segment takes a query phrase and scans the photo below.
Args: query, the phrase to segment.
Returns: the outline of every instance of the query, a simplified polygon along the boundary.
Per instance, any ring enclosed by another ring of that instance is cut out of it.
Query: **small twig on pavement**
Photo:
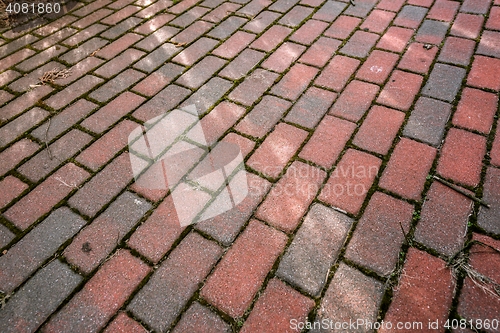
[[[476,244],[479,245],[484,246],[500,254],[500,251],[496,249],[496,248],[492,246],[477,240],[470,240],[472,241],[468,242],[467,243],[461,250],[456,253],[447,261],[447,266],[451,265],[453,261],[455,261],[457,257],[470,248],[474,245]]]
[[[480,204],[485,207],[490,208],[490,206],[486,203],[480,199],[471,194],[467,192],[463,189],[449,182],[434,175],[433,178],[437,180],[443,184],[456,191],[463,195]]]
[[[403,226],[401,222],[399,222],[400,227],[404,237],[408,245],[411,245],[411,241],[408,237],[404,230]]]
[[[61,178],[57,177],[55,179],[62,183],[64,185],[68,187],[78,189],[79,187],[73,184],[69,184],[62,180]]]
[[[172,44],[176,47],[182,47],[186,45],[186,43],[180,43],[172,41]]]
[[[49,118],[47,127],[45,132],[45,136],[44,138],[46,149],[47,149],[48,155],[51,161],[53,158],[53,157],[49,148],[48,143],[48,133],[51,123],[51,118]]]
[[[353,6],[355,6],[355,4],[354,0],[350,0],[350,4]]]

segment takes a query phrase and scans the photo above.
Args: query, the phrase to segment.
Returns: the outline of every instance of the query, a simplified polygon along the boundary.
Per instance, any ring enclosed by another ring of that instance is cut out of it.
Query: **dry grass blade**
[[[6,303],[6,302],[11,296],[11,294],[0,294],[0,309],[3,309],[5,307]]]
[[[53,158],[53,157],[50,150],[48,145],[48,141],[47,139],[48,133],[51,123],[51,118],[49,118],[47,128],[45,132],[45,144],[47,151],[48,155],[51,161]]]
[[[186,45],[186,44],[185,42],[181,43],[173,41],[172,40],[172,44],[176,47],[182,47]]]
[[[480,199],[477,198],[463,189],[449,182],[434,175],[433,178],[452,189],[463,195],[480,204],[488,208],[490,208],[490,206],[486,203]]]
[[[53,68],[55,69],[45,72],[39,79],[41,84],[52,83],[54,83],[55,80],[69,77],[70,73],[70,69],[61,69]]]
[[[469,242],[459,251],[448,260],[447,266],[450,267],[455,279],[461,273],[463,273],[472,280],[472,282],[486,293],[488,293],[495,297],[500,298],[500,284],[491,279],[475,270],[468,262],[468,258],[466,252],[471,246],[475,244],[487,247],[491,249],[495,252],[500,254],[500,251],[493,247],[480,241],[474,240]]]
[[[401,222],[399,222],[400,227],[403,235],[407,244],[410,246],[412,245],[412,241],[405,231]]]

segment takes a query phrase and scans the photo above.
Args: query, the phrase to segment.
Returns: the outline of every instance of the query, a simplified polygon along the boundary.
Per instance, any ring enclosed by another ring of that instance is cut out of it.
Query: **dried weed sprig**
[[[447,267],[450,267],[455,280],[460,274],[464,274],[470,278],[473,283],[485,292],[500,299],[500,284],[488,277],[480,273],[476,270],[468,263],[469,259],[466,251],[476,244],[487,247],[500,255],[500,251],[493,247],[480,241],[472,240],[466,244],[463,248],[452,256],[447,262]]]
[[[52,83],[54,83],[55,80],[60,79],[67,78],[71,74],[70,69],[59,69],[55,68],[51,70],[44,73],[39,79],[41,84]]]

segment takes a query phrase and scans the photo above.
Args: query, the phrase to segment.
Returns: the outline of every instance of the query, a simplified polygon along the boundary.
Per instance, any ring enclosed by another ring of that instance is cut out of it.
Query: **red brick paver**
[[[241,331],[242,332],[270,331],[277,332],[296,332],[291,326],[289,322],[298,321],[304,321],[307,314],[310,311],[314,304],[313,300],[307,298],[278,280],[270,280],[265,292],[258,301]]]
[[[356,150],[350,149],[345,154],[334,170],[325,186],[322,190],[319,199],[342,210],[352,214],[357,215],[371,186],[377,175],[381,164],[380,160],[372,155]]]
[[[256,221],[251,221],[249,226],[243,234],[237,240],[209,278],[200,295],[215,306],[233,317],[241,317],[244,313],[277,257],[282,251],[286,241],[286,236],[282,233],[272,229]],[[254,251],[258,251],[262,254],[257,259],[253,255]],[[246,266],[251,269],[241,269]],[[258,260],[250,260],[251,257]]]
[[[471,130],[475,130],[483,133],[488,134],[492,125],[496,107],[498,104],[498,97],[493,94],[482,91],[480,90],[467,88],[462,91],[461,99],[453,118],[453,124]]]
[[[488,316],[494,316],[499,314],[499,307],[500,303],[497,298],[483,291],[468,277],[465,282],[459,302],[458,311],[462,316],[474,322],[486,320]],[[492,249],[485,246],[479,245],[473,246],[471,250],[470,263],[473,268],[496,283],[500,278],[500,273],[497,264],[500,258],[494,249],[498,250],[500,247],[499,241],[486,236],[477,234],[473,234],[473,239],[481,242],[494,248]],[[493,333],[495,329],[489,329],[485,330]],[[492,266],[484,264],[486,262],[491,263]]]
[[[317,127],[316,131],[301,151],[298,157],[300,157],[313,162],[328,169],[334,164],[347,142],[350,138],[355,128],[355,124],[336,117],[326,116]]]
[[[404,267],[405,274],[402,275],[398,289],[395,293],[393,301],[390,306],[387,314],[385,320],[393,322],[414,322],[429,323],[429,321],[434,321],[445,322],[448,315],[448,310],[453,297],[454,281],[450,269],[446,267],[445,262],[424,252],[411,248],[408,252],[407,258]],[[414,328],[418,331],[432,332],[428,327],[423,326]],[[384,332],[394,331],[395,330],[380,330]],[[411,271],[414,275],[409,275]]]
[[[326,177],[326,173],[319,169],[305,164],[301,162],[294,162],[288,169],[283,178],[273,187],[268,195],[257,211],[256,216],[285,231],[290,232],[294,230],[318,191],[322,182]]]
[[[410,107],[421,86],[423,79],[421,76],[400,71],[397,70],[391,75],[387,84],[378,97],[377,102],[388,106],[407,111]]]
[[[475,186],[479,182],[481,169],[481,163],[485,153],[485,147],[486,141],[484,137],[462,130],[452,128],[448,133],[442,151],[437,170],[441,175],[463,184],[471,186]]]
[[[86,171],[71,163],[66,165],[53,174],[4,213],[4,216],[19,228],[23,230],[27,228],[39,218],[52,210],[54,206],[80,185],[89,175]]]
[[[500,59],[489,58],[482,56],[476,56],[472,64],[472,68],[467,78],[467,83],[472,86],[482,88],[486,88],[491,89],[496,91],[500,90]]]
[[[279,124],[271,134],[266,139],[263,143],[248,160],[248,165],[254,169],[269,177],[276,178],[280,175],[288,162],[295,154],[300,146],[307,136],[307,132],[286,124]]]
[[[427,194],[426,200],[422,209],[421,218],[418,224],[415,234],[416,240],[447,255],[452,255],[460,249],[464,242],[464,235],[466,231],[468,218],[471,212],[471,200],[455,192],[439,183],[434,182]]]
[[[69,329],[76,331],[82,331],[95,332],[102,328],[105,324],[122,305],[150,270],[148,266],[125,250],[121,250],[99,270],[79,293],[54,317],[49,322],[43,329],[44,332],[57,332],[62,330]],[[78,320],[74,320],[75,317],[81,318]]]
[[[381,178],[380,182],[380,186],[404,197],[417,200],[421,199],[421,193],[424,188],[424,184],[433,162],[436,152],[434,148],[415,141],[403,138],[397,145]]]
[[[373,106],[363,124],[357,133],[353,141],[353,143],[362,148],[371,151],[384,155],[387,154],[392,145],[394,139],[404,120],[404,113],[391,109],[379,106]]]
[[[412,217],[413,207],[407,203],[393,198],[383,193],[376,192],[372,197],[365,211],[356,228],[352,238],[347,248],[346,257],[351,260],[371,269],[383,276],[391,273],[395,267],[398,259],[399,251],[406,237],[402,232],[401,228],[408,232]]]

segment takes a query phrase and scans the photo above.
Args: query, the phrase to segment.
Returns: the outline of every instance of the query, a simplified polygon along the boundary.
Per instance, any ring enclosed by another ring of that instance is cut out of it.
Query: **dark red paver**
[[[273,279],[269,283],[265,291],[259,299],[242,329],[241,332],[257,332],[261,331],[286,332],[295,332],[296,330],[291,327],[290,323],[294,321],[304,321],[308,313],[314,305],[314,301],[304,296],[277,279]]]
[[[147,332],[145,328],[140,324],[126,315],[124,312],[120,312],[118,316],[110,323],[104,331],[106,333],[119,332],[139,333],[143,333]]]
[[[397,70],[395,70],[389,79],[388,83],[387,83],[377,99],[377,102],[385,105],[406,111],[409,109],[414,100],[414,99],[418,92],[423,81],[421,76]]]
[[[158,331],[165,331],[180,313],[194,292],[198,289],[198,285],[206,276],[222,254],[222,249],[215,243],[207,240],[195,233],[190,233],[181,243],[169,257],[154,273],[149,281],[133,299],[128,308],[134,315]]]
[[[491,316],[495,316],[499,315],[500,303],[498,299],[474,283],[470,278],[466,278],[459,301],[458,309],[458,313],[462,316],[474,322],[479,321],[483,322]],[[498,253],[492,249],[485,246],[475,245],[471,248],[470,261],[471,266],[481,274],[491,279],[497,284],[500,279],[500,273],[498,269],[499,257]],[[473,239],[481,242],[493,247],[497,251],[500,247],[499,241],[486,236],[477,234],[473,234]],[[486,330],[488,332],[493,332],[496,330],[493,326]]]
[[[429,247],[435,249],[441,253],[450,256],[460,250],[463,245],[469,216],[471,212],[471,200],[440,183],[434,182],[428,192],[422,209],[420,221],[419,220],[415,234],[415,239]]]
[[[40,146],[36,143],[28,139],[22,139],[1,152],[0,155],[2,162],[0,165],[0,175],[4,175],[8,171],[16,166],[21,161],[34,153],[38,150]]]
[[[121,307],[132,292],[141,282],[151,269],[138,258],[134,257],[126,250],[120,250],[117,254],[104,265],[92,278],[79,293],[75,295],[69,303],[54,317],[52,317],[48,324],[43,327],[42,331],[47,332],[56,332],[69,329],[73,331],[78,331],[95,332],[99,331],[117,310]],[[73,320],[78,317],[80,320]]]
[[[404,268],[405,273],[401,276],[398,288],[395,292],[393,300],[385,317],[385,321],[398,322],[419,322],[423,325],[431,321],[445,322],[448,317],[448,310],[451,304],[454,292],[454,281],[450,269],[446,267],[446,263],[442,260],[414,248],[410,248],[408,252]],[[417,331],[430,331],[428,327],[410,327]],[[381,332],[386,332],[403,331],[405,330],[394,330],[382,329]],[[413,273],[411,276],[409,272]]]
[[[326,116],[318,125],[314,134],[300,152],[299,157],[313,162],[328,169],[332,167],[332,166],[339,156],[348,140],[349,140],[356,126],[350,122],[336,117]]]
[[[453,124],[471,130],[475,130],[483,133],[488,134],[493,123],[493,119],[498,103],[498,97],[491,93],[488,93],[477,89],[465,88],[462,92],[460,101],[453,118]]]
[[[327,62],[334,54],[340,45],[340,41],[335,39],[320,37],[316,42],[309,47],[309,48],[299,60],[303,63],[318,67],[323,67]]]
[[[308,66],[301,64],[295,64],[285,75],[271,90],[271,92],[277,95],[287,99],[294,100],[306,89],[309,84],[314,78],[318,72],[316,68]]]
[[[356,76],[357,78],[377,84],[383,84],[389,75],[396,63],[399,57],[392,53],[374,50],[363,64],[361,68],[357,71]]]
[[[247,163],[251,167],[266,176],[273,178],[277,178],[282,172],[287,163],[295,154],[307,136],[307,132],[286,124],[278,124],[275,129],[266,139],[250,158]]]
[[[354,144],[364,149],[384,155],[388,152],[404,120],[404,113],[395,110],[380,106],[373,106],[356,135],[353,141]]]
[[[146,100],[142,97],[129,92],[124,92],[105,106],[100,108],[99,110],[90,116],[85,118],[85,120],[80,124],[94,133],[102,133],[110,126],[114,124],[122,117],[129,113]],[[51,130],[54,125],[54,118],[51,124]]]
[[[224,257],[213,273],[208,279],[201,292],[201,296],[216,307],[222,310],[233,317],[241,317],[249,306],[255,294],[258,290],[272,265],[283,249],[287,239],[284,234],[260,223],[253,220],[241,236],[236,240],[234,244]],[[255,251],[261,254],[258,258],[254,256]],[[246,266],[247,269],[241,268]]]
[[[71,163],[70,162],[53,174],[15,204],[8,209],[3,215],[18,227],[23,230],[29,227],[40,217],[48,213],[64,198],[73,191],[89,177],[89,174],[84,170]]]
[[[480,15],[476,15],[464,13],[459,13],[456,17],[452,26],[450,33],[455,36],[467,38],[474,39],[478,37],[482,26],[485,19]]]
[[[354,122],[358,122],[368,110],[379,90],[379,87],[375,85],[366,83],[358,80],[355,80],[350,82],[333,105],[328,114],[341,117]]]
[[[398,65],[398,68],[405,69],[416,73],[423,74],[427,74],[434,59],[438,51],[438,47],[433,47],[429,49],[424,48],[425,44],[419,43],[411,43]]]
[[[466,185],[474,187],[478,184],[480,177],[482,162],[485,152],[486,141],[484,137],[463,130],[452,128],[448,133],[443,146],[437,169],[438,173],[445,177]]]
[[[325,36],[336,38],[343,39],[347,38],[362,21],[358,18],[347,16],[342,15],[335,20],[330,27],[330,28],[325,31]]]
[[[183,315],[181,319],[172,332],[175,333],[229,333],[232,331],[230,325],[222,320],[218,315],[206,307],[201,305],[198,303],[194,303]]]
[[[336,91],[341,91],[346,84],[348,80],[355,71],[358,66],[359,66],[360,62],[359,60],[351,58],[338,55],[339,56],[334,56],[330,62],[321,73],[315,81],[315,84],[321,86],[326,87],[332,89]]]
[[[500,90],[500,59],[489,58],[482,56],[476,56],[472,64],[472,68],[468,75],[467,80],[467,84],[475,87],[492,89],[496,91]]]
[[[70,246],[66,248],[64,255],[70,263],[76,266],[85,273],[89,273],[98,266],[121,240],[138,222],[142,217],[151,207],[146,201],[135,196],[130,193],[126,192],[119,197],[97,218],[87,227],[79,233]]]
[[[376,45],[377,47],[382,49],[399,53],[403,52],[407,44],[410,40],[414,32],[411,29],[393,26],[391,26]]]
[[[283,72],[290,67],[290,66],[304,51],[306,47],[293,43],[286,42],[279,47],[264,63],[263,61],[262,67],[277,72]]]
[[[128,241],[129,246],[133,248],[153,262],[158,262],[169,249],[174,242],[184,229],[180,224],[177,217],[175,207],[171,196],[168,196],[158,207],[155,211],[137,230]]]
[[[458,65],[466,66],[470,64],[472,54],[474,53],[475,42],[467,39],[458,38],[452,37],[448,37],[439,56],[438,60]]]
[[[17,178],[13,176],[8,176],[1,181],[0,182],[0,208],[3,208],[8,205],[11,201],[17,197],[27,189],[28,189],[28,185],[27,185]]]
[[[323,188],[319,197],[320,200],[349,213],[354,215],[358,214],[366,196],[378,174],[381,164],[381,160],[372,155],[353,149],[349,149],[343,156]]]
[[[379,192],[375,192],[357,225],[353,235],[349,243],[345,254],[346,258],[355,262],[376,272],[382,276],[386,276],[391,273],[396,266],[401,246],[405,240],[405,236],[402,231],[401,228],[407,233],[409,229],[412,218],[413,206],[403,201],[395,199],[385,194]]]
[[[421,143],[409,139],[403,138],[397,145],[381,178],[379,185],[382,187],[409,199],[419,200],[429,171],[436,155],[436,149]]]
[[[213,218],[205,220],[196,224],[196,229],[200,230],[213,237],[226,246],[229,246],[237,236],[243,226],[248,220],[271,187],[271,184],[267,181],[259,177],[252,174],[247,174],[249,190],[248,196],[236,207],[221,214]]]
[[[301,162],[295,162],[288,168],[286,173],[272,189],[264,201],[259,207],[256,213],[257,217],[268,222],[282,230],[289,232],[293,231],[297,226],[304,213],[314,198],[326,176],[325,172],[317,168],[305,164]]]

